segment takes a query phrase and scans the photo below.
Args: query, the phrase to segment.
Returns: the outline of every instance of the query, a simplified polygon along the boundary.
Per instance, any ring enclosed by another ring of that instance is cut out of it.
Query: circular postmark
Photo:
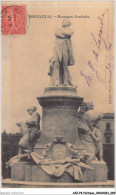
[[[2,23],[2,34],[25,34],[26,32],[26,9],[25,5],[17,6],[18,5],[14,5],[10,6],[2,6],[2,13],[1,11],[2,20],[1,25]]]

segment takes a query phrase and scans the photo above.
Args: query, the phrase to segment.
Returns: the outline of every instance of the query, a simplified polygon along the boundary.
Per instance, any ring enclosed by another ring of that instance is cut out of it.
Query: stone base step
[[[35,182],[19,181],[13,181],[10,179],[4,179],[0,182],[2,183],[2,187],[5,188],[114,188],[114,182],[113,180],[109,180],[105,182],[92,182],[76,183],[58,183],[42,182]]]
[[[44,169],[42,169],[41,165],[36,165],[26,162],[18,162],[14,164],[11,168],[11,180],[14,181],[23,181],[38,182],[65,183],[74,183],[74,182],[83,180],[84,183],[85,182],[106,182],[107,180],[107,168],[106,164],[99,161],[95,161],[90,163],[90,167],[94,169],[83,169],[82,171],[82,175],[80,178],[79,175],[78,168],[77,166],[75,170],[75,166],[71,165],[70,170],[64,169],[63,170],[62,174],[58,176],[58,170],[62,172],[62,168],[58,169],[56,165],[56,168],[55,165],[51,167],[51,165],[49,168],[49,165],[44,166]],[[57,177],[53,174],[55,170]],[[48,169],[52,169],[50,173],[50,170],[48,173]],[[83,176],[83,179],[82,178]]]

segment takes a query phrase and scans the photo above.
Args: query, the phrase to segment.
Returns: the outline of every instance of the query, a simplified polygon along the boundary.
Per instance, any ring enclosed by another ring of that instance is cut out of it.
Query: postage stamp
[[[1,19],[2,17],[1,25],[2,23],[2,29],[1,27],[2,33],[3,35],[8,34],[25,34],[26,32],[26,9],[25,5],[18,6],[16,5],[9,6],[3,5],[2,8]]]

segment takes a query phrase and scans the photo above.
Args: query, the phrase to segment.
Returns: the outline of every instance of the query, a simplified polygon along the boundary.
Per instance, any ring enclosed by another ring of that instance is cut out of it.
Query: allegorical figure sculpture
[[[54,52],[52,58],[48,61],[50,62],[50,66],[48,74],[49,75],[51,76],[51,85],[54,86],[64,85],[65,86],[70,85],[72,86],[71,78],[70,73],[68,69],[68,66],[70,66],[74,65],[74,59],[72,50],[71,37],[73,34],[73,32],[71,28],[70,29],[71,23],[66,19],[64,19],[62,23],[62,27],[60,29],[56,30],[55,35],[55,41]]]
[[[99,157],[100,161],[103,161],[103,147],[101,139],[102,141],[102,135],[100,129],[93,126],[92,128],[91,126],[92,132],[92,136],[94,140],[95,144],[99,154]]]
[[[35,107],[31,107],[27,109],[27,111],[31,116],[29,120],[25,122],[15,123],[20,127],[20,131],[22,135],[21,141],[20,139],[18,146],[19,144],[19,154],[22,154],[24,150],[25,149],[29,149],[31,151],[34,146],[37,139],[40,135],[40,116],[38,112],[36,112],[37,108]]]
[[[85,102],[82,111],[81,115],[80,113],[78,124],[79,128],[79,133],[80,139],[83,144],[87,150],[90,154],[91,156],[91,160],[95,160],[96,158],[96,153],[99,152],[100,161],[101,160],[103,160],[103,154],[102,141],[101,143],[102,136],[100,131],[97,127],[97,124],[99,120],[103,117],[103,115],[102,113],[98,113],[93,110],[89,110],[89,104],[88,106]]]

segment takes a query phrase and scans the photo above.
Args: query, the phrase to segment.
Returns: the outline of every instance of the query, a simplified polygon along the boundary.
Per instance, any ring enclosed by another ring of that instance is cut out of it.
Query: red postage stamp
[[[2,16],[1,18],[2,22],[1,20],[2,28],[1,26],[2,34],[25,34],[26,32],[26,6],[24,5],[19,6],[15,5],[9,6],[3,5],[2,8],[1,16]]]

